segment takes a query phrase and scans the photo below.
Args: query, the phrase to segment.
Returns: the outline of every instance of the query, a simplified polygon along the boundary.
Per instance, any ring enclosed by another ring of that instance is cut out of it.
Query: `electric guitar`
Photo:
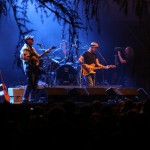
[[[95,64],[89,64],[91,65],[86,64],[82,64],[81,68],[82,74],[83,75],[85,76],[91,73],[94,74],[96,73],[95,70],[103,69],[105,68],[99,67],[95,67]],[[116,66],[114,65],[107,65],[109,70],[111,68],[116,68]]]
[[[43,57],[48,53],[52,51],[52,50],[56,48],[57,47],[53,46],[47,50],[42,54],[38,57],[36,55],[32,55],[31,57],[31,61],[32,59],[33,61],[35,65],[35,66],[39,66],[40,62],[39,59]]]

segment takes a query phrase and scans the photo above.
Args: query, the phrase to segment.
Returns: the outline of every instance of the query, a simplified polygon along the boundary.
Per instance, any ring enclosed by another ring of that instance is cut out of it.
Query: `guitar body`
[[[94,71],[95,64],[87,65],[89,64],[84,64],[81,66],[82,74],[83,75],[85,76],[91,73],[93,74],[97,73]]]
[[[31,61],[32,59],[33,61],[35,65],[35,66],[39,66],[40,62],[38,57],[34,55],[31,57]]]
[[[10,97],[8,93],[7,92],[7,88],[5,84],[0,84],[0,98],[6,100],[4,101],[10,102]]]

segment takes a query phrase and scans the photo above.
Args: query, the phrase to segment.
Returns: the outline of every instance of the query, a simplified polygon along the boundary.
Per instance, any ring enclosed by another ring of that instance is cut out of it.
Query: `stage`
[[[134,88],[124,88],[120,85],[105,85],[90,87],[80,86],[68,85],[62,86],[64,85],[58,86],[47,86],[39,85],[37,91],[36,102],[44,103],[48,103],[56,101],[58,102],[62,102],[66,100],[71,99],[75,101],[76,102],[90,102],[95,100],[99,100],[105,102],[112,100],[112,101],[117,99],[130,98],[134,100],[141,100],[139,99],[144,98],[149,95],[141,88],[138,89]],[[21,103],[24,90],[25,86],[15,86],[17,87],[12,87],[8,88],[8,93],[10,97],[10,103],[15,104],[19,104]]]

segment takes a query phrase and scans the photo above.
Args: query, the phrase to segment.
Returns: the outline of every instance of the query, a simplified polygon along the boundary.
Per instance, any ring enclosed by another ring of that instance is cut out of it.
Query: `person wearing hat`
[[[50,52],[50,49],[46,51],[41,55],[39,55],[32,45],[34,44],[34,36],[28,35],[27,35],[24,37],[25,43],[21,49],[20,52],[20,57],[22,61],[23,67],[24,72],[27,80],[27,84],[26,84],[22,101],[22,103],[28,103],[29,101],[34,102],[35,97],[36,93],[36,89],[37,87],[40,74],[39,59],[44,56],[49,52]]]
[[[99,46],[97,42],[92,42],[90,45],[89,49],[86,51],[79,57],[78,62],[82,64],[81,67],[81,76],[84,76],[87,86],[91,87],[94,86],[95,86],[95,82],[96,74],[95,70],[100,69],[107,69],[115,67],[116,66],[110,65],[105,66],[101,64],[100,63],[96,54],[95,53],[97,50]]]

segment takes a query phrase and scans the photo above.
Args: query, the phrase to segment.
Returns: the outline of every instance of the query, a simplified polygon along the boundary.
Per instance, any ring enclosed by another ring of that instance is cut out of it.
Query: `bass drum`
[[[76,85],[77,83],[77,70],[75,70],[72,66],[68,65],[63,65],[59,67],[56,71],[56,81],[58,85]]]

